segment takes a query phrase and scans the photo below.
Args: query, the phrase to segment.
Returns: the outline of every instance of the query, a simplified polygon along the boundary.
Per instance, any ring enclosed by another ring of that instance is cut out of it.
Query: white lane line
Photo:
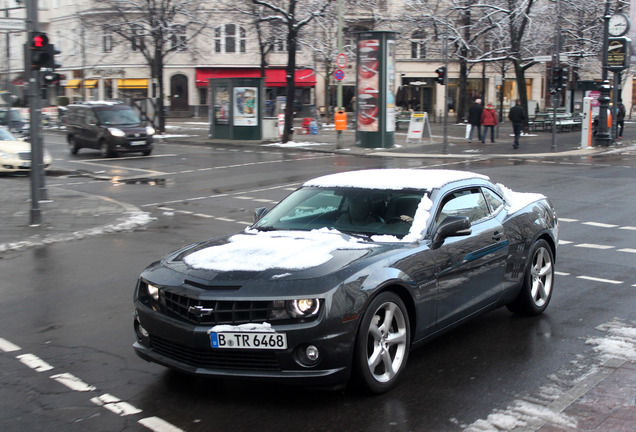
[[[227,218],[220,217],[216,217],[215,219],[220,221],[231,222],[237,222],[236,220]]]
[[[555,275],[564,276],[569,276],[570,274],[571,273],[561,272],[555,271],[554,273]]]
[[[636,249],[626,248],[622,248],[624,249],[619,249],[618,252],[635,253],[636,255]]]
[[[587,276],[577,276],[577,279],[581,279],[598,282],[613,284],[620,284],[624,283],[623,281],[619,281],[606,279],[593,277]]]
[[[120,416],[125,416],[137,414],[143,411],[128,403],[123,401],[118,398],[112,395],[106,393],[98,397],[92,398],[91,401],[95,404],[103,407],[116,414]]]
[[[9,352],[18,351],[22,348],[18,346],[5,339],[1,338],[0,339],[0,350],[4,352]]]
[[[38,357],[32,354],[25,354],[15,357],[21,362],[37,372],[43,372],[54,369],[53,367]]]
[[[562,222],[576,222],[580,221],[578,219],[574,219],[559,217],[559,221]]]
[[[615,228],[619,226],[620,225],[602,223],[598,222],[594,222],[590,221],[591,222],[584,222],[581,224],[585,225],[597,227],[608,228]]]
[[[614,246],[593,244],[583,243],[582,244],[578,244],[574,247],[586,248],[603,250],[612,249],[614,248]]]
[[[75,391],[82,392],[86,392],[95,391],[96,387],[89,385],[85,383],[81,380],[73,375],[69,373],[62,373],[55,375],[51,376],[50,378],[64,385],[70,389]]]
[[[565,245],[574,243],[572,241],[560,240],[559,240],[558,244],[561,245]]]
[[[618,229],[625,230],[632,230],[636,231],[636,227],[632,226],[623,226],[625,227],[621,227]]]
[[[249,196],[235,196],[234,198],[242,200],[253,200],[256,198]]]
[[[139,420],[138,423],[155,432],[184,432],[184,431],[169,423],[157,417],[150,417]]]

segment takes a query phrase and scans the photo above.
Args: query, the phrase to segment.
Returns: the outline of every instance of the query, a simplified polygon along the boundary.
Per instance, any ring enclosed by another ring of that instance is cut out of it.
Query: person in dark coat
[[[519,138],[521,134],[524,121],[526,117],[525,111],[521,105],[521,100],[517,99],[515,106],[510,109],[508,117],[512,123],[514,135],[514,142],[513,146],[515,149],[519,148]]]
[[[491,142],[495,144],[494,134],[495,134],[494,130],[498,123],[498,117],[492,103],[488,103],[486,107],[482,113],[481,123],[483,127],[483,134],[481,137],[481,142],[484,143],[488,133],[489,128],[491,132]]]
[[[622,138],[624,127],[624,121],[626,114],[626,110],[625,106],[622,101],[622,99],[618,99],[617,112],[617,117],[618,135],[618,139],[621,140]]]
[[[475,129],[477,130],[477,139],[479,140],[481,136],[481,118],[483,110],[482,101],[481,99],[476,99],[473,104],[469,108],[468,121],[470,125],[469,138],[468,136],[469,143],[472,142],[473,136]]]

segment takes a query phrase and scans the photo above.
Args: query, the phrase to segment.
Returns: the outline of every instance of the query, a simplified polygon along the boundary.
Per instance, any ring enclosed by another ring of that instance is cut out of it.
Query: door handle
[[[502,232],[497,231],[493,233],[492,238],[494,240],[498,241],[502,239],[504,235]]]

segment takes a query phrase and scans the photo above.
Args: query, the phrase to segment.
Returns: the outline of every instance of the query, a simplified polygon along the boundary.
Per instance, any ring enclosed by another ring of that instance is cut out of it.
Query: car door
[[[508,242],[503,227],[489,206],[480,188],[474,187],[451,192],[442,199],[435,217],[435,223],[439,224],[446,216],[467,216],[471,222],[471,234],[445,238],[443,243],[434,247],[433,254],[437,269],[438,288],[437,297],[437,328],[442,329],[479,311],[496,302],[502,294],[502,283],[508,251]]]

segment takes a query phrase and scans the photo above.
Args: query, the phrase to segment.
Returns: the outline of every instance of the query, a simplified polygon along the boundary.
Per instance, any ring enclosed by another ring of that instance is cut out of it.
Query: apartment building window
[[[132,37],[131,38],[131,47],[132,51],[141,51],[145,47],[144,38],[144,31],[143,26],[136,24],[131,26]]]
[[[172,33],[170,37],[171,44],[171,48],[179,52],[183,52],[187,51],[186,27],[183,25],[175,25],[172,29]]]
[[[105,27],[102,31],[102,51],[106,53],[111,52],[112,52],[113,46],[113,36],[112,32],[109,28]]]
[[[426,58],[426,38],[427,36],[425,32],[421,31],[417,31],[412,34],[411,43],[411,58],[416,59],[422,59]]]
[[[215,53],[246,53],[246,32],[244,28],[233,24],[225,24],[225,25],[215,28]]]

